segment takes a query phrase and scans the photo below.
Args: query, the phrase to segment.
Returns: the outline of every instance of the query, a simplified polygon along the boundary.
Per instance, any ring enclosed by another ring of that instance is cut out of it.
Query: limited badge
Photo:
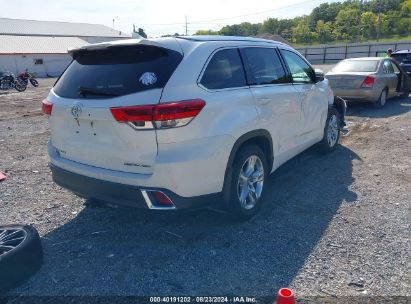
[[[157,76],[152,72],[146,72],[140,77],[139,81],[144,85],[147,86],[155,84],[157,81]]]

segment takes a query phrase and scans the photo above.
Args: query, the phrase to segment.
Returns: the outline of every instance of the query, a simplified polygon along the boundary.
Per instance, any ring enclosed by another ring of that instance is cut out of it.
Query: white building
[[[0,18],[0,71],[9,71],[17,74],[27,69],[31,72],[36,72],[38,77],[56,77],[60,75],[71,61],[71,59],[67,52],[68,48],[79,47],[90,43],[94,43],[131,38],[131,35],[112,29],[103,25],[82,23],[59,22],[53,21],[42,21],[2,18]]]

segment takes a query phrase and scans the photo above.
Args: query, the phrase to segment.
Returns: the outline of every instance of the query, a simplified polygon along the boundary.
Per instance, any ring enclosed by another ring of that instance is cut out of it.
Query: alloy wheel
[[[7,229],[8,228],[4,229],[0,229],[0,257],[5,254],[13,250],[19,246],[25,239],[27,236],[27,234],[25,230],[17,228],[13,228]]]
[[[253,208],[257,203],[262,193],[264,181],[264,169],[263,164],[260,158],[256,155],[252,155],[246,159],[241,168],[238,180],[237,187],[237,194],[241,205],[243,209],[249,210]]]
[[[329,119],[328,127],[327,132],[327,141],[330,147],[332,147],[336,144],[338,137],[338,124],[336,115],[332,115]]]

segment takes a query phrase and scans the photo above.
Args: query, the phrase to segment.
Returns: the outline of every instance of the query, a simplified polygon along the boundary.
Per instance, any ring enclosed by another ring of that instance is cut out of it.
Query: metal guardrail
[[[397,42],[366,43],[341,44],[335,45],[322,45],[302,47],[295,48],[308,59],[307,60],[314,64],[325,63],[335,63],[343,59],[349,58],[364,57],[385,56],[387,49],[400,50],[411,49],[411,41],[399,41]]]

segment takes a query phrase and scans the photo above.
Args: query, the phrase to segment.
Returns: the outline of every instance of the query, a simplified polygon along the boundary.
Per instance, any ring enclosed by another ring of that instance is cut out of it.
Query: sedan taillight
[[[367,76],[364,80],[361,86],[361,87],[366,88],[372,88],[374,84],[375,78],[372,76]]]
[[[159,129],[179,127],[187,125],[195,117],[196,117],[205,105],[204,101],[200,99],[189,100],[155,105],[147,105],[124,107],[109,108],[114,118],[119,122],[125,122],[130,124],[133,128],[140,129],[150,129],[155,128]]]
[[[47,115],[51,115],[53,106],[53,104],[46,99],[45,98],[42,102],[42,112]]]

